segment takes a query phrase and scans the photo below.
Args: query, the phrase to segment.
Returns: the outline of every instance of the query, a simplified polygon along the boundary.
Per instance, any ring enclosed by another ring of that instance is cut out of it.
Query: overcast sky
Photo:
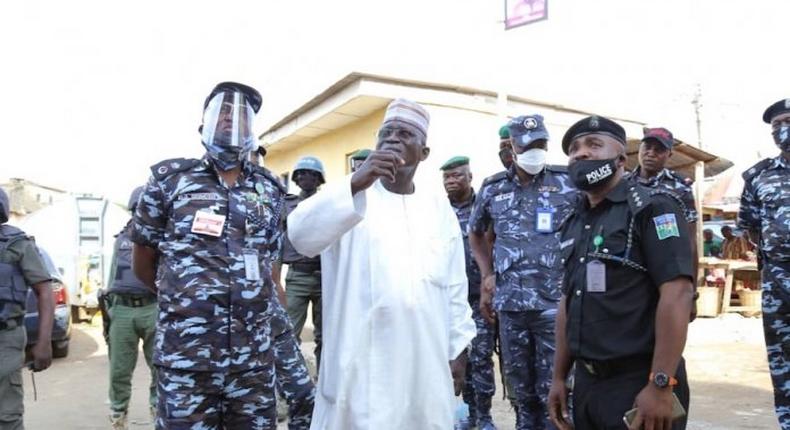
[[[148,177],[148,166],[164,158],[201,156],[202,150],[197,133],[204,95],[220,80],[237,80],[257,87],[265,98],[256,126],[258,133],[347,73],[357,71],[489,89],[665,126],[689,144],[697,141],[692,100],[697,84],[702,92],[702,137],[705,148],[733,160],[741,170],[761,157],[776,155],[768,127],[760,121],[763,110],[772,102],[790,95],[790,56],[785,52],[790,2],[783,0],[739,1],[703,0],[549,0],[549,20],[507,31],[503,29],[504,0],[296,1],[55,1],[29,0],[3,3],[0,7],[1,87],[3,91],[0,177],[21,177],[70,190],[96,192],[124,202],[130,190]]]

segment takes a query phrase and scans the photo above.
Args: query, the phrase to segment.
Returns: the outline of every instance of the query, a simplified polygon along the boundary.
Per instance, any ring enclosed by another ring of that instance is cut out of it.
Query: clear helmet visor
[[[241,92],[218,92],[210,101],[204,111],[201,135],[204,144],[221,148],[234,149],[240,151],[250,151],[256,143],[253,128],[254,111]]]

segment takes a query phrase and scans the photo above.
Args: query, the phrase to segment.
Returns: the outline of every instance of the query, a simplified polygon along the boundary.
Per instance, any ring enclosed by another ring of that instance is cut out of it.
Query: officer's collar
[[[454,202],[450,201],[452,207],[460,209],[471,205],[474,203],[476,194],[475,193],[474,189],[472,187],[472,190],[470,198],[465,201],[457,203],[452,203]]]
[[[515,161],[507,171],[507,175],[509,179],[513,181],[522,186],[525,186],[521,182],[518,176],[517,171],[518,168]],[[544,176],[546,169],[545,165],[544,168],[539,172],[535,174],[529,176],[532,176],[532,180],[526,185],[528,186],[534,183],[539,180]]]
[[[655,176],[645,179],[640,176],[641,170],[641,166],[638,165],[631,173],[634,178],[641,183],[650,183],[665,178],[669,178],[672,176],[668,168],[664,168],[658,172]]]
[[[245,178],[251,175],[255,170],[255,166],[250,162],[245,159],[242,163],[241,173],[240,176]],[[206,152],[201,159],[201,163],[204,168],[213,170],[218,172],[216,165],[212,161],[208,154]]]
[[[776,157],[774,158],[770,167],[771,168],[782,168],[786,169],[790,166],[790,162],[788,162],[788,160],[784,158],[784,157],[781,153]]]
[[[628,186],[629,186],[625,178],[621,178],[617,185],[606,195],[605,199],[610,201],[614,203],[618,203],[623,202],[627,200]]]

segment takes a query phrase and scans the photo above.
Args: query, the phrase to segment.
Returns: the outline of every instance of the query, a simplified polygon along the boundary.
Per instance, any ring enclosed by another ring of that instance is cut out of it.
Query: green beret
[[[510,137],[510,132],[507,124],[501,127],[498,132],[500,139],[509,139]]]
[[[370,155],[371,151],[370,149],[360,149],[353,153],[350,158],[352,160],[365,160]]]
[[[444,171],[455,168],[461,166],[469,164],[469,157],[463,156],[456,156],[451,158],[443,164],[440,168],[440,170]]]

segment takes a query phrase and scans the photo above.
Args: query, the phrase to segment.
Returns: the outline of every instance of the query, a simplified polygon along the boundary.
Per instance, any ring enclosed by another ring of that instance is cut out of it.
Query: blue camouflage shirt
[[[156,365],[193,371],[241,371],[260,367],[268,360],[271,335],[268,306],[272,296],[271,263],[279,258],[282,240],[281,219],[285,192],[279,182],[265,169],[245,162],[237,182],[230,186],[223,184],[211,163],[205,157],[201,160],[189,159],[166,160],[152,167],[153,175],[146,186],[133,219],[132,239],[135,243],[157,249],[160,253],[156,281],[158,289],[159,314],[156,335],[154,360]],[[220,237],[193,232],[193,223],[198,210],[225,217]]]
[[[475,199],[474,190],[470,199],[466,201],[456,204],[451,201],[451,205],[458,219],[463,236],[466,264],[466,271],[469,288],[468,296],[469,300],[479,299],[480,295],[481,274],[478,266],[472,254],[471,248],[469,244],[468,229],[469,220]]]
[[[563,270],[559,255],[560,235],[561,226],[571,213],[578,194],[571,184],[565,167],[548,166],[527,185],[520,184],[513,167],[507,175],[497,175],[483,185],[476,199],[469,221],[469,232],[484,233],[489,225],[493,225],[495,235],[493,263],[497,279],[493,307],[498,311],[546,310],[555,308],[560,298]]]
[[[698,219],[693,191],[691,187],[693,181],[689,178],[685,178],[673,171],[665,168],[659,172],[656,176],[646,179],[640,177],[640,167],[638,166],[634,171],[627,174],[626,178],[633,183],[637,183],[650,188],[662,188],[669,191],[678,198],[677,202],[683,213],[687,223],[695,223]]]
[[[790,214],[790,162],[781,156],[763,160],[743,173],[744,185],[738,218],[738,227],[760,233],[760,240],[759,247],[763,255],[770,261],[790,261]]]

